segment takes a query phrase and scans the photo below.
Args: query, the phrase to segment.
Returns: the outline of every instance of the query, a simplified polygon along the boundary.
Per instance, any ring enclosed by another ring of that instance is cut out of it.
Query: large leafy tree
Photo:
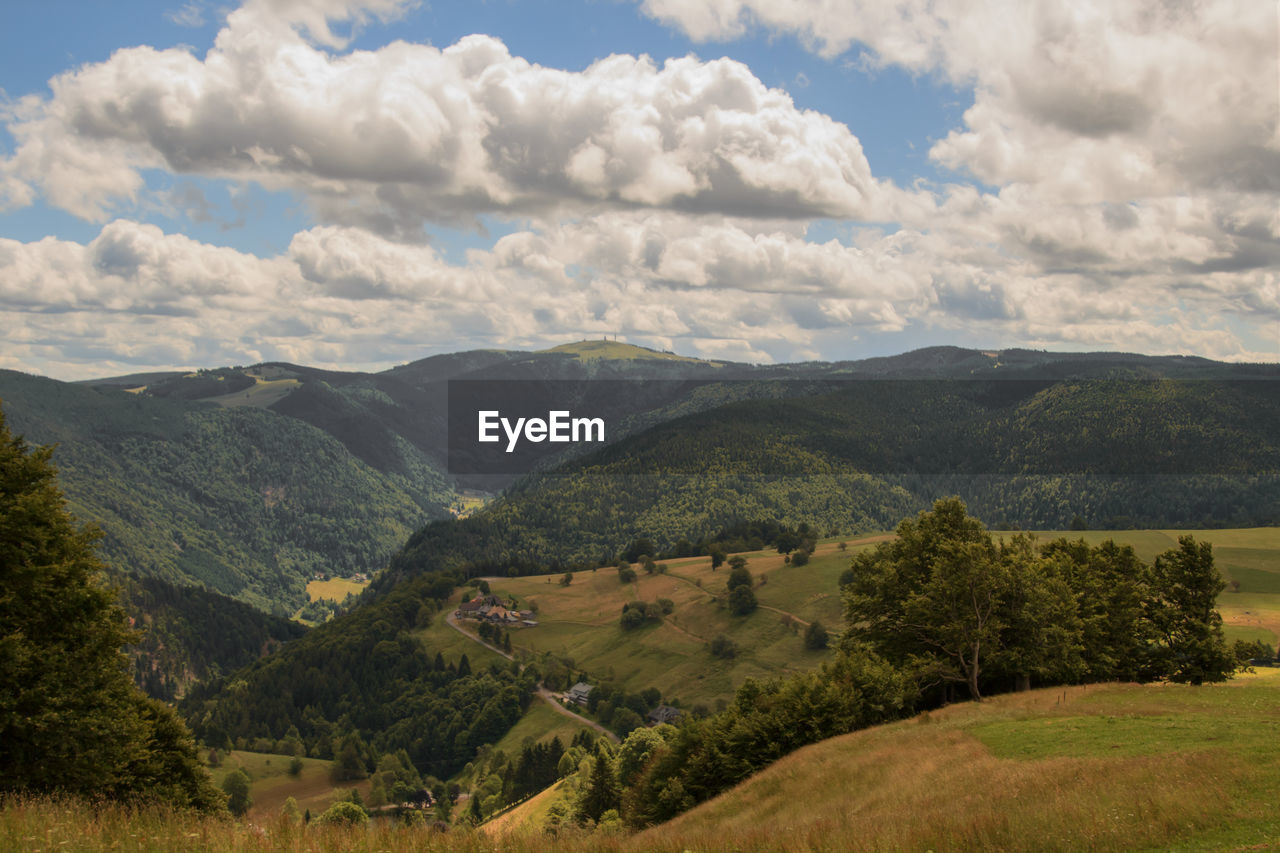
[[[1215,601],[1226,585],[1215,566],[1210,543],[1197,543],[1190,535],[1179,538],[1179,546],[1156,557],[1152,569],[1156,595],[1148,604],[1151,623],[1156,637],[1151,663],[1155,674],[1166,676],[1171,680],[1196,684],[1225,680],[1234,671],[1236,663],[1226,644],[1222,629],[1222,620]]]
[[[94,551],[96,532],[75,526],[56,483],[50,448],[30,450],[23,440],[10,434],[0,412],[0,791],[56,792],[134,800],[158,800],[182,807],[221,810],[224,802],[198,761],[192,737],[170,708],[145,697],[130,681],[121,647],[134,638],[112,590],[103,585],[103,568]]]
[[[1024,682],[1032,675],[1062,677],[1079,668],[1079,625],[1070,588],[1036,552],[1025,536],[997,545],[981,523],[968,515],[964,504],[957,497],[936,502],[932,511],[900,523],[896,538],[854,558],[851,582],[843,590],[850,637],[865,642],[892,662],[912,667],[929,681],[965,684],[974,700],[982,697],[983,676],[1015,677]]]

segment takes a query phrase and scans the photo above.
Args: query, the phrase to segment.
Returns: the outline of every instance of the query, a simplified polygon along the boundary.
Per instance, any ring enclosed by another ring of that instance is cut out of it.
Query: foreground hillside
[[[1213,687],[1112,685],[1041,690],[959,705],[819,743],[792,754],[723,795],[669,823],[636,835],[563,830],[553,837],[510,813],[491,829],[439,831],[376,821],[371,828],[299,827],[269,818],[242,824],[162,812],[141,813],[11,801],[0,814],[0,847],[5,849],[275,851],[334,849],[361,851],[640,851],[1105,850],[1273,850],[1280,827],[1273,800],[1280,785],[1280,744],[1274,710],[1280,703],[1280,678],[1274,669]]]
[[[1274,710],[1280,700],[1280,682],[1274,669],[1219,686],[1113,685],[1051,689],[1001,696],[981,704],[967,703],[816,744],[788,756],[728,793],[632,840],[633,849],[868,850],[1012,850],[1271,849],[1280,828],[1273,797],[1280,784],[1280,744]]]

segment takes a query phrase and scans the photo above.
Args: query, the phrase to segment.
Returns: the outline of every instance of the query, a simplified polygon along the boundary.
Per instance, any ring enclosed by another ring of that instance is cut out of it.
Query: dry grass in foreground
[[[792,754],[731,791],[669,823],[632,836],[571,831],[554,838],[511,816],[503,827],[446,832],[377,821],[367,829],[293,825],[277,820],[246,824],[162,811],[139,811],[39,800],[10,800],[0,812],[0,850],[243,851],[465,851],[556,851],[642,851],[1155,850],[1280,850],[1280,671],[1269,669],[1225,685],[1203,687],[1115,685],[1043,690],[955,706],[902,722],[825,741]]]

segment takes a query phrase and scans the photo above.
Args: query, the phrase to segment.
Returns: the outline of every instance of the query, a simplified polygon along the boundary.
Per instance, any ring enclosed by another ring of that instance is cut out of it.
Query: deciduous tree
[[[982,699],[982,681],[989,665],[997,675],[1028,677],[1031,673],[1065,672],[1078,660],[1079,630],[1070,589],[1044,569],[1027,539],[998,547],[980,522],[969,516],[959,498],[937,501],[931,511],[900,523],[896,538],[856,557],[853,563],[853,577],[843,592],[851,638],[864,640],[891,662],[911,666],[929,680],[964,683],[974,699]]]
[[[1222,630],[1222,620],[1215,601],[1226,585],[1215,567],[1211,543],[1197,543],[1193,537],[1185,536],[1179,538],[1179,547],[1156,557],[1152,569],[1156,599],[1150,603],[1150,616],[1157,638],[1152,660],[1156,671],[1175,681],[1197,684],[1225,680],[1235,668],[1235,661],[1226,644]]]

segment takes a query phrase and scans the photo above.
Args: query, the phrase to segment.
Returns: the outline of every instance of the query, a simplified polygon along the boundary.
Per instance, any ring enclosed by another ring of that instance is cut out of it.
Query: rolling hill
[[[629,839],[624,849],[877,850],[895,849],[1186,850],[1269,849],[1280,827],[1269,799],[1279,782],[1280,753],[1267,709],[1280,699],[1280,683],[1272,672],[1216,687],[1106,685],[1005,695],[980,705],[966,703],[815,744],[786,757],[734,789],[670,822]]]
[[[581,341],[538,353],[483,350],[435,356],[378,373],[342,372],[281,363],[129,376],[71,384],[0,372],[0,399],[15,429],[35,443],[56,442],[66,493],[79,516],[103,527],[106,559],[131,571],[212,589],[276,612],[292,612],[303,602],[302,583],[312,572],[375,572],[423,523],[464,510],[463,491],[515,490],[461,529],[430,528],[396,561],[399,570],[515,561],[546,564],[593,560],[640,534],[672,543],[754,517],[809,522],[825,532],[882,529],[941,494],[959,492],[992,523],[1062,526],[1078,513],[1095,526],[1262,523],[1274,520],[1276,452],[1272,382],[1235,382],[1276,377],[1274,368],[1177,357],[966,350],[942,347],[865,361],[764,366],[701,361],[609,341]],[[611,419],[610,450],[586,455],[580,447],[545,460],[568,464],[533,475],[447,475],[447,383],[463,378],[598,388]],[[1176,378],[1164,399],[1138,399],[1139,380],[1122,385],[1128,395],[1043,384],[1063,377]],[[1185,459],[1202,460],[1192,484],[1156,480]],[[1117,405],[1135,414],[1127,434],[1109,436]],[[1143,475],[1122,485],[1104,481],[1113,473]],[[1163,455],[1129,453],[1132,447],[1163,447]],[[647,394],[631,393],[636,381],[649,382]]]
[[[512,649],[529,661],[549,657],[572,662],[570,670],[633,692],[655,687],[667,702],[708,710],[723,707],[747,678],[765,679],[815,668],[832,653],[805,649],[802,629],[816,621],[834,635],[843,629],[844,619],[838,581],[853,555],[886,539],[889,533],[848,540],[842,549],[836,541],[820,542],[807,565],[793,566],[773,549],[745,553],[760,608],[747,616],[730,616],[725,606],[727,566],[713,571],[708,557],[664,560],[665,572],[645,573],[638,565],[635,583],[621,584],[614,568],[577,571],[569,585],[560,585],[558,577],[487,578],[492,591],[537,609],[537,627],[510,630]],[[1149,563],[1156,555],[1178,546],[1178,537],[1189,534],[1213,545],[1216,565],[1229,585],[1217,600],[1228,642],[1259,640],[1274,648],[1280,640],[1280,527],[1209,530],[1043,531],[1034,534],[1041,540],[1082,539],[1094,546],[1108,539],[1133,547],[1139,558]],[[654,601],[666,597],[675,607],[661,622],[627,630],[619,623],[623,605],[633,601]],[[465,649],[439,619],[419,636],[432,648],[446,642],[454,655]],[[733,659],[716,658],[709,652],[710,641],[723,634],[738,647]]]

